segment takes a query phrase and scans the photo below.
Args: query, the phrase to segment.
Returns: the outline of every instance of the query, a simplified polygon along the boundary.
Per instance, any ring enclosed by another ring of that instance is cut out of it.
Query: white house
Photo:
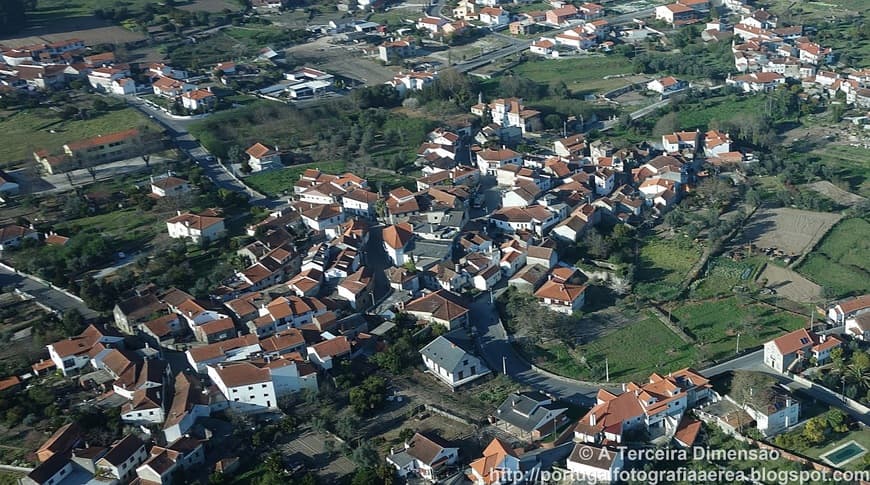
[[[859,315],[852,317],[846,319],[845,328],[845,333],[855,338],[866,342],[870,341],[870,313],[864,313]]]
[[[805,329],[799,329],[764,343],[764,363],[779,372],[792,372],[798,366],[805,368],[809,366],[809,360],[814,359],[817,364],[824,363],[830,356],[831,350],[840,346],[841,341],[834,337],[816,334]]]
[[[351,352],[351,348],[350,341],[344,336],[338,336],[307,347],[307,355],[310,362],[319,368],[325,370],[332,369],[337,360],[349,356]]]
[[[181,102],[183,107],[192,111],[210,111],[217,105],[217,96],[207,89],[196,89],[183,93],[181,96]]]
[[[769,437],[783,432],[800,421],[800,403],[791,397],[788,393],[777,388],[773,388],[770,402],[762,406],[757,405],[747,402],[742,404],[743,409],[756,421],[756,427],[764,436]]]
[[[389,226],[383,229],[383,240],[384,248],[390,260],[394,266],[401,266],[405,264],[406,260],[405,254],[408,249],[410,244],[414,237],[413,226],[406,222],[401,223]]]
[[[785,77],[779,73],[771,72],[757,72],[739,76],[730,77],[726,80],[726,84],[733,85],[746,92],[764,92],[773,90],[777,86],[785,83]]]
[[[109,348],[123,345],[124,338],[119,335],[113,335],[101,330],[93,325],[89,325],[81,334],[47,345],[49,356],[59,370],[66,376],[88,365],[91,360],[89,353],[97,344]]]
[[[479,10],[478,18],[480,22],[491,27],[497,27],[507,25],[509,21],[509,13],[505,10],[499,7],[485,7]]]
[[[828,309],[828,319],[835,324],[843,324],[848,318],[870,312],[870,293],[853,298],[842,300]]]
[[[666,76],[649,82],[646,84],[647,89],[663,95],[672,93],[683,89],[687,86],[685,82],[671,76]]]
[[[404,478],[410,475],[417,475],[426,480],[435,482],[438,477],[439,472],[449,466],[457,462],[459,448],[449,446],[434,436],[415,433],[411,439],[404,443],[402,448],[393,451],[386,457],[386,461],[395,467],[399,476]]]
[[[617,481],[617,476],[624,464],[622,451],[584,443],[576,443],[567,460],[566,468],[577,477],[583,477],[588,483],[608,483],[612,481]]]
[[[441,335],[420,350],[423,361],[430,373],[453,389],[468,383],[490,373],[489,369],[483,364],[481,360],[463,348],[464,342],[460,342],[458,337],[447,335]]]
[[[327,205],[315,205],[308,209],[302,211],[301,218],[304,224],[313,230],[325,233],[328,238],[332,238],[337,237],[340,232],[340,226],[345,220],[345,214],[342,209],[342,206],[337,204],[331,204]]]
[[[280,153],[275,149],[270,148],[258,142],[247,149],[245,153],[249,156],[248,163],[252,172],[258,172],[280,168],[282,167]]]
[[[151,192],[157,197],[177,197],[190,192],[191,191],[191,187],[187,180],[169,175],[168,176],[156,178],[152,177],[151,180]]]
[[[202,214],[182,213],[178,210],[178,215],[166,221],[168,234],[170,238],[184,239],[189,239],[196,243],[203,241],[212,241],[223,237],[226,232],[223,218],[211,215]]]
[[[144,462],[148,456],[144,443],[138,437],[129,435],[114,443],[105,454],[96,462],[97,474],[105,479],[109,479],[113,478],[123,483],[127,483],[135,474],[136,468]]]
[[[585,297],[586,285],[571,284],[559,281],[558,279],[552,278],[540,287],[534,294],[541,304],[555,311],[570,314],[580,310],[583,306],[585,301]]]
[[[277,396],[270,372],[268,368],[260,368],[248,362],[240,362],[236,363],[225,363],[207,366],[207,373],[212,382],[221,392],[227,400],[230,408],[239,412],[260,412],[277,408]]]

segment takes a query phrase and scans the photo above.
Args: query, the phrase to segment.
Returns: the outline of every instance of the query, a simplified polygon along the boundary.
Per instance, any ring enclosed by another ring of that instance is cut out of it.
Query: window
[[[248,386],[248,390],[252,390],[253,388],[253,386]]]
[[[263,385],[260,387],[265,388],[267,387],[267,384],[261,384]]]
[[[251,400],[253,400],[256,398],[254,397],[256,396],[253,395],[249,396],[250,401]]]

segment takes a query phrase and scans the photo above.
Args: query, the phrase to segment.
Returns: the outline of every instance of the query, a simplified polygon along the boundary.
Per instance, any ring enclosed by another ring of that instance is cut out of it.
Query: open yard
[[[818,302],[822,297],[822,288],[818,285],[807,279],[795,271],[773,264],[767,264],[757,279],[760,282],[764,281],[765,287],[773,290],[779,295],[796,302],[809,303]]]
[[[765,98],[761,96],[746,95],[742,96],[731,95],[706,99],[698,103],[686,104],[681,105],[677,119],[679,129],[689,130],[694,129],[706,130],[712,120],[725,121],[733,119],[737,115],[756,112],[760,110],[764,103]]]
[[[797,269],[803,275],[826,289],[826,296],[839,297],[870,292],[870,270],[867,265],[870,260],[870,223],[865,219],[854,218],[845,220],[835,226],[822,241],[820,245],[809,255]]]
[[[111,109],[104,113],[96,113],[83,120],[78,119],[66,120],[62,119],[59,112],[48,108],[21,109],[14,111],[0,112],[0,130],[6,142],[0,157],[0,166],[8,167],[23,160],[32,160],[34,151],[44,149],[54,152],[60,152],[63,145],[67,142],[142,126],[153,126],[149,120],[133,109],[125,107],[122,103],[114,103]],[[83,99],[73,104],[81,108],[90,109],[92,101],[88,99]]]
[[[511,69],[514,74],[531,79],[537,82],[548,85],[553,82],[564,81],[568,88],[575,97],[593,93],[600,93],[626,85],[631,81],[614,75],[633,74],[631,61],[622,56],[616,55],[608,56],[594,56],[544,60],[540,59],[525,62]]]
[[[689,271],[698,260],[701,253],[701,248],[689,240],[680,238],[666,239],[654,235],[645,241],[641,249],[637,269],[635,291],[642,296],[655,299],[667,299],[673,297]]]
[[[672,316],[685,331],[697,341],[697,362],[719,361],[733,355],[737,349],[737,335],[740,334],[740,348],[743,349],[759,345],[772,338],[805,325],[808,319],[762,304],[748,300],[742,301],[736,296],[723,299],[673,305]]]
[[[644,380],[653,372],[667,372],[694,365],[696,352],[691,345],[683,341],[654,316],[648,313],[641,313],[636,320],[627,325],[603,335],[588,343],[571,348],[563,342],[553,341],[533,348],[523,347],[524,353],[530,357],[535,364],[556,374],[577,379],[596,381],[605,381],[608,365],[610,380],[618,382]]]
[[[759,248],[772,248],[781,251],[786,255],[797,257],[812,249],[815,245],[842,216],[837,214],[807,211],[789,208],[780,208],[770,209],[766,208],[758,210],[743,230],[741,244],[751,244]]]

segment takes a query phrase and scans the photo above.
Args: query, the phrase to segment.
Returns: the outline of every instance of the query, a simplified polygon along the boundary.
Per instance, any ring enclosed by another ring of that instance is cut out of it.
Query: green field
[[[4,149],[0,154],[0,166],[33,158],[33,151],[46,149],[53,153],[59,153],[63,145],[68,142],[136,127],[152,126],[149,120],[133,109],[116,105],[113,109],[101,114],[95,114],[91,119],[62,121],[59,112],[46,108],[23,109],[11,112],[0,112],[0,132],[5,140]]]
[[[524,62],[510,69],[516,75],[528,78],[540,83],[548,84],[559,81],[564,81],[573,96],[597,92],[603,92],[626,85],[627,80],[619,78],[603,79],[604,77],[619,74],[633,74],[632,62],[623,56],[615,55],[607,56],[594,56],[579,58],[544,60],[540,59]]]
[[[870,222],[864,219],[853,218],[841,221],[830,231],[797,269],[800,273],[821,286],[833,297],[870,293],[870,271],[867,266],[870,261]]]
[[[829,145],[812,153],[819,156],[824,163],[833,170],[834,177],[844,181],[848,184],[851,191],[870,199],[870,179],[868,179],[868,157],[866,148],[841,145]]]
[[[57,224],[57,233],[75,235],[82,231],[89,231],[93,233],[108,235],[121,242],[121,246],[129,246],[131,249],[149,240],[166,229],[164,221],[159,219],[154,214],[131,208],[94,216],[76,219]]]
[[[737,349],[737,333],[740,332],[740,348],[744,349],[762,344],[772,338],[804,326],[808,319],[764,305],[748,302],[742,304],[737,297],[676,305],[671,314],[690,336],[694,336],[697,342],[698,361],[717,361],[733,355]]]
[[[563,343],[552,343],[542,347],[538,346],[533,351],[535,364],[556,374],[577,379],[596,381],[604,381],[606,377],[606,367],[609,367],[609,376],[612,382],[645,381],[652,372],[668,372],[694,365],[696,350],[684,342],[655,317],[647,314],[641,314],[637,322],[571,350]]]
[[[736,115],[760,112],[765,100],[765,96],[726,96],[707,99],[695,104],[687,104],[681,105],[677,118],[679,129],[698,129],[706,130],[712,120],[725,121],[733,119]]]
[[[654,236],[648,239],[641,248],[636,277],[637,283],[635,290],[637,294],[647,298],[664,300],[674,297],[686,275],[700,257],[701,248],[687,239],[676,238],[666,239]]]
[[[603,367],[605,358],[609,366],[611,380],[621,381],[634,380],[644,380],[653,372],[665,373],[693,365],[695,361],[695,350],[679,338],[660,321],[651,315],[646,318],[580,347],[580,354],[590,362],[594,362]]]
[[[298,181],[301,174],[308,169],[317,168],[324,172],[334,174],[343,173],[346,169],[346,164],[342,161],[333,161],[331,162],[319,162],[296,165],[277,170],[250,175],[244,179],[245,184],[249,185],[259,192],[272,196],[282,194],[285,190],[292,194],[292,188],[294,183]]]

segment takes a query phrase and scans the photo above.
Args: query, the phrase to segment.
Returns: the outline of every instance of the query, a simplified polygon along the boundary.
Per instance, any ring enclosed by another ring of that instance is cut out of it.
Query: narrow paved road
[[[177,147],[186,153],[202,167],[206,176],[221,188],[244,194],[252,205],[272,206],[274,202],[253,191],[237,180],[221,166],[213,156],[189,133],[187,127],[196,120],[181,120],[172,118],[162,111],[151,106],[136,97],[128,97],[127,100],[130,105],[164,127],[174,139]]]
[[[601,386],[571,380],[552,377],[536,372],[526,360],[519,356],[508,339],[503,327],[498,324],[498,315],[494,306],[490,302],[490,293],[482,293],[471,305],[471,319],[477,332],[482,355],[490,368],[495,372],[504,373],[521,384],[553,395],[561,399],[575,404],[587,406],[594,404],[597,392]],[[614,385],[608,388],[615,391],[621,391],[621,385]]]
[[[0,286],[7,288],[11,287],[16,288],[33,296],[41,303],[61,312],[73,309],[78,309],[86,319],[98,317],[99,313],[89,308],[84,304],[58,290],[25,276],[9,271],[4,268],[0,267]]]

